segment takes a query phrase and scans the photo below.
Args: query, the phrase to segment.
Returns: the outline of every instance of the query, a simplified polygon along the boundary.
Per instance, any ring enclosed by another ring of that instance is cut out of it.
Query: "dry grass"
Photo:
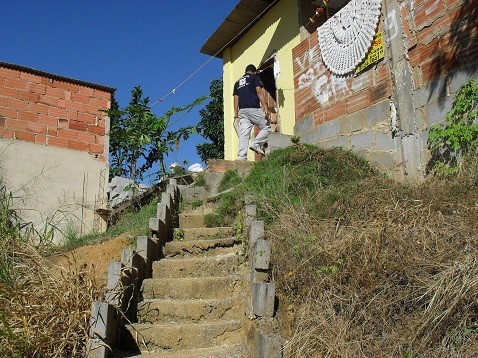
[[[92,302],[100,297],[102,290],[101,285],[91,280],[93,267],[84,266],[79,268],[72,263],[68,269],[62,268],[52,269],[50,264],[45,260],[35,247],[24,242],[10,240],[7,255],[3,257],[3,263],[10,262],[9,272],[0,283],[0,356],[5,357],[82,357],[86,356],[86,346]],[[7,271],[4,264],[3,272]]]
[[[377,177],[366,179],[326,210],[326,214],[320,217],[310,211],[309,198],[302,198],[301,205],[286,203],[279,211],[276,206],[267,208],[280,218],[267,233],[273,240],[274,274],[284,303],[294,312],[291,321],[282,324],[294,328],[286,346],[289,356],[296,357],[464,357],[478,356],[478,166],[475,158],[462,169],[463,174],[453,180],[443,181],[432,180],[417,187],[410,187]],[[321,202],[319,189],[314,200]]]

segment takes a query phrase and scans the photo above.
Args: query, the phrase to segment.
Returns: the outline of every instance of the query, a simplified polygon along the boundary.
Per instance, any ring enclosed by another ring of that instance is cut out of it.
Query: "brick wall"
[[[314,33],[293,49],[296,116],[295,132],[306,142],[328,147],[339,146],[355,150],[367,158],[380,164],[396,178],[402,179],[410,175],[416,178],[424,174],[427,157],[427,132],[430,125],[443,120],[446,112],[450,107],[454,94],[469,77],[478,77],[478,8],[475,0],[384,0],[378,30],[383,32],[385,43],[385,59],[358,75],[346,78],[332,75],[323,63],[318,42],[318,33]]]
[[[89,153],[95,158],[103,162],[107,160],[107,146],[105,146],[106,122],[105,114],[100,110],[110,108],[112,94],[114,90],[41,72],[13,65],[0,65],[0,137],[35,143],[41,145],[66,148]]]
[[[404,1],[401,10],[401,20],[404,26],[409,52],[410,65],[413,69],[415,88],[426,86],[438,78],[477,63],[478,57],[478,7],[476,1],[472,0],[415,0],[412,7],[410,2]]]
[[[390,97],[392,88],[390,69],[386,60],[381,62],[374,71],[368,71],[356,77],[346,78],[333,76],[323,63],[320,54],[317,31],[293,50],[294,66],[294,81],[296,108],[296,120],[300,120],[313,113],[315,126],[344,115],[352,114]]]

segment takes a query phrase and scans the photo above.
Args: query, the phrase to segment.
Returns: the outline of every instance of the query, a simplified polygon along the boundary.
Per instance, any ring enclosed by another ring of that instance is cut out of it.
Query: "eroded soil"
[[[80,247],[71,251],[66,252],[52,259],[53,267],[57,269],[61,267],[68,269],[75,268],[87,273],[97,282],[101,284],[106,282],[108,266],[110,261],[119,261],[121,257],[121,253],[123,249],[129,247],[131,244],[131,236],[126,234],[113,238],[109,239],[103,242]]]

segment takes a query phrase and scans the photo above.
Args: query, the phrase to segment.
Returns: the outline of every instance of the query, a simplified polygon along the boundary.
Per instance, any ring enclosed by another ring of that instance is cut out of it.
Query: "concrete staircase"
[[[127,332],[137,353],[117,355],[123,357],[131,357],[144,356],[149,358],[172,357],[180,358],[209,357],[252,357],[246,344],[248,330],[251,325],[245,314],[246,310],[249,285],[248,280],[248,265],[243,253],[242,241],[235,237],[232,227],[208,228],[203,227],[204,212],[197,211],[179,215],[180,232],[175,235],[174,240],[165,244],[162,259],[153,263],[152,278],[144,280],[142,288],[142,301],[138,303],[137,316],[138,323],[127,325]]]

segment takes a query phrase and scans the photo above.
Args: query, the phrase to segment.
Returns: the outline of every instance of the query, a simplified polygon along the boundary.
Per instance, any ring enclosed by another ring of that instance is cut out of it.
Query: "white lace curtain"
[[[350,2],[318,28],[318,35],[321,54],[324,62],[331,72],[337,75],[345,75],[353,71],[357,66],[365,57],[370,47],[375,34],[380,14],[381,0],[351,0]]]

